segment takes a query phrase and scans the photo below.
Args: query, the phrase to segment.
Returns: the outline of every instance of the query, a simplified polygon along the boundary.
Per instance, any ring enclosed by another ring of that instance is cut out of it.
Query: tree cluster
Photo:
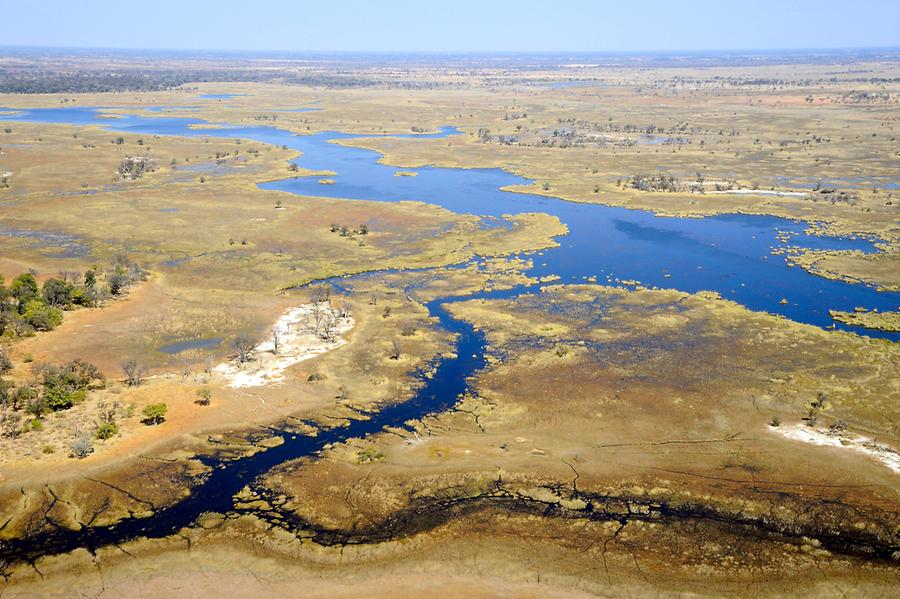
[[[676,192],[680,190],[680,186],[678,180],[669,175],[662,174],[646,175],[637,174],[630,178],[629,183],[630,187],[643,191],[653,191]]]
[[[345,226],[337,224],[333,224],[329,226],[332,233],[339,233],[343,237],[351,237],[355,235],[366,235],[370,232],[367,224],[360,224],[358,228],[352,230]]]
[[[0,434],[9,437],[15,437],[25,430],[40,430],[42,420],[45,414],[68,409],[82,402],[86,398],[88,390],[105,387],[105,376],[94,366],[77,358],[63,365],[45,365],[35,369],[35,377],[17,386],[10,381],[0,378],[0,408],[4,408],[0,419]],[[0,354],[0,377],[12,370],[12,363],[5,354]],[[22,412],[29,415],[30,421],[24,429],[20,424]]]
[[[61,272],[59,277],[50,278],[40,286],[33,273],[23,273],[14,278],[8,287],[0,274],[0,337],[30,336],[36,331],[49,331],[60,325],[63,319],[63,311],[83,307],[93,307],[110,297],[118,296],[130,285],[147,277],[147,271],[123,255],[115,257],[109,269],[104,274],[95,267],[83,273]]]
[[[126,180],[134,180],[142,177],[145,173],[155,171],[151,158],[143,156],[130,156],[124,158],[121,162],[118,171],[119,176]]]

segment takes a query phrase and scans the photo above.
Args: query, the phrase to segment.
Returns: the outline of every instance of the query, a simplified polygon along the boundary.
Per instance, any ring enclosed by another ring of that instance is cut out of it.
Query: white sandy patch
[[[723,194],[746,195],[762,195],[788,197],[807,197],[808,194],[804,192],[791,192],[785,191],[763,190],[741,189],[735,189],[733,190],[725,190],[705,191],[709,194]]]
[[[874,440],[845,431],[836,432],[826,429],[818,429],[801,425],[788,426],[782,425],[777,427],[769,426],[770,430],[787,438],[817,445],[847,449],[864,454],[881,462],[896,473],[900,473],[900,453],[887,446],[877,444]]]
[[[237,388],[263,386],[284,382],[284,371],[293,365],[344,345],[346,341],[340,336],[353,328],[354,322],[349,315],[343,314],[328,302],[316,304],[305,304],[290,310],[278,319],[266,339],[253,349],[247,362],[240,364],[237,359],[216,365],[214,372],[225,379],[226,386]],[[274,335],[277,331],[279,341],[277,354],[275,352]],[[318,311],[318,326],[316,315]]]

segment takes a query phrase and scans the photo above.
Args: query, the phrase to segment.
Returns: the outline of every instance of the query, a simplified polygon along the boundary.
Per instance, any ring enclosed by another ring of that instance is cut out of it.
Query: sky
[[[705,50],[791,49],[900,46],[900,0],[593,0],[314,0],[176,0],[0,0],[0,17],[4,23],[0,36],[0,45],[15,46],[213,50],[393,52],[613,52]]]

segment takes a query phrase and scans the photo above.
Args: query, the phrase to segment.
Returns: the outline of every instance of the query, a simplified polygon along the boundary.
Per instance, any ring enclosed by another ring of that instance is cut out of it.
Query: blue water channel
[[[320,176],[291,178],[263,184],[262,188],[285,191],[300,195],[392,202],[414,199],[438,205],[456,212],[492,217],[528,212],[542,212],[556,216],[569,227],[569,234],[557,238],[561,246],[532,256],[535,265],[529,273],[536,276],[558,275],[562,282],[581,282],[593,277],[599,282],[638,281],[645,286],[677,289],[689,292],[712,290],[753,310],[780,314],[793,320],[826,328],[836,327],[871,336],[900,340],[900,334],[866,330],[833,322],[828,309],[849,310],[860,307],[882,311],[898,310],[900,294],[877,291],[874,287],[826,279],[786,265],[783,257],[771,254],[771,249],[785,246],[778,236],[787,234],[791,246],[820,249],[875,251],[872,240],[806,235],[806,223],[768,216],[732,214],[697,219],[658,217],[649,212],[589,204],[580,204],[542,196],[500,190],[506,186],[528,184],[532,182],[499,169],[416,168],[416,177],[395,177],[395,172],[406,170],[378,163],[379,153],[329,142],[362,136],[331,132],[303,136],[270,126],[195,129],[208,123],[198,119],[123,115],[112,118],[108,108],[63,107],[22,110],[2,120],[101,126],[109,130],[142,134],[240,138],[296,149],[304,154],[295,162],[308,169],[334,172],[332,185],[319,184]],[[462,134],[451,126],[434,133],[405,135],[396,137],[432,138]]]

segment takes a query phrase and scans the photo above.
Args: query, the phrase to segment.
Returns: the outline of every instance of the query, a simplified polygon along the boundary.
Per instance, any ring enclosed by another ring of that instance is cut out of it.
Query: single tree
[[[207,387],[201,387],[196,393],[198,398],[195,401],[195,403],[202,406],[206,406],[210,404],[211,398],[211,390]]]
[[[232,341],[232,347],[236,353],[237,360],[242,364],[248,361],[251,353],[255,346],[253,339],[245,335],[239,335]]]
[[[142,413],[143,417],[142,422],[148,426],[160,424],[165,421],[165,417],[167,412],[167,405],[161,402],[159,403],[149,404],[143,408]]]
[[[135,359],[130,359],[122,362],[122,369],[126,377],[125,381],[127,386],[135,387],[141,384],[145,370]]]

